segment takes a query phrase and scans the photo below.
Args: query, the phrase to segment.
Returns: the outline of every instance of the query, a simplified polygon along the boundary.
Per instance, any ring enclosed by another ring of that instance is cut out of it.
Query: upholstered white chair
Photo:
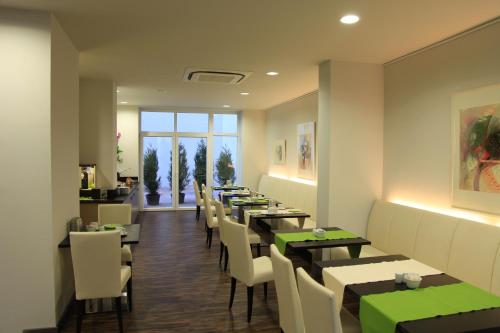
[[[209,249],[211,248],[213,233],[213,229],[219,227],[217,220],[214,218],[214,214],[208,212],[210,212],[215,211],[215,207],[213,207],[211,199],[207,192],[203,191],[202,194],[205,208],[206,226],[207,237],[206,240]]]
[[[279,312],[279,321],[282,332],[289,333],[304,333],[305,331],[302,310],[296,281],[293,266],[291,261],[280,253],[276,246],[273,243],[270,247],[270,251],[278,302]]]
[[[196,220],[199,221],[201,211],[202,201],[199,186],[196,180],[193,180],[193,186],[195,195],[196,203]]]
[[[99,225],[110,224],[114,224],[127,225],[131,224],[131,204],[99,204],[98,207],[98,221]],[[123,245],[121,248],[121,257],[122,263],[125,263],[130,266],[132,265],[132,253],[131,249],[129,245]]]
[[[304,321],[305,331],[307,333],[313,332],[332,333],[343,333],[342,326],[339,314],[336,308],[336,301],[334,293],[314,280],[302,267],[297,268],[297,281]]]
[[[225,237],[224,229],[226,221],[231,220],[231,218],[226,216],[225,209],[222,202],[216,200],[212,202],[215,205],[217,221],[218,221],[220,241],[220,252],[219,265],[221,264],[222,260],[223,253],[225,253],[224,271],[228,270],[227,269],[228,258],[227,241]],[[252,230],[247,228],[247,230],[251,247],[254,246],[257,248],[257,255],[260,256],[261,252],[260,246],[261,240],[260,236]]]
[[[121,301],[122,291],[126,284],[128,298],[129,310],[132,311],[132,283],[131,268],[128,266],[122,266],[120,262],[120,251],[121,237],[119,231],[105,231],[101,232],[70,232],[71,253],[73,265],[77,305],[77,333],[81,332],[81,327],[85,304],[85,300],[89,299],[114,298],[119,327],[119,331],[123,332]]]
[[[264,297],[267,298],[267,282],[274,280],[271,258],[264,256],[253,259],[252,255],[246,226],[232,222],[228,220],[224,226],[224,236],[227,244],[229,255],[231,282],[231,288],[229,308],[232,308],[237,280],[243,283],[247,286],[247,321],[251,322],[254,285],[264,283]]]

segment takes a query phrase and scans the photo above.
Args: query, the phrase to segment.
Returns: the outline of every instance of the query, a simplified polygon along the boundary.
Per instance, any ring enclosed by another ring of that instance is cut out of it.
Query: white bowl
[[[422,279],[418,274],[412,273],[414,274],[409,274],[405,275],[405,280],[407,287],[411,289],[415,289],[419,287],[422,280]]]
[[[323,229],[319,228],[315,229],[313,229],[313,233],[316,237],[320,238],[324,238],[326,233],[327,232]]]

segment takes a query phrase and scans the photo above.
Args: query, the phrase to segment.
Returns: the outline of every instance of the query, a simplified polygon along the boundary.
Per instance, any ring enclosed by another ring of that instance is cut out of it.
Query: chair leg
[[[117,317],[118,321],[119,331],[121,333],[123,333],[123,325],[122,314],[121,297],[116,297],[115,300],[115,304]]]
[[[224,246],[225,247],[222,241],[220,243],[220,251],[219,262],[219,266],[221,265],[222,261],[223,254],[224,250]]]
[[[77,333],[79,333],[81,332],[82,320],[84,314],[85,308],[85,300],[77,300],[76,303],[76,314],[77,318],[76,322],[77,326]]]
[[[229,247],[225,246],[225,250],[224,271],[227,271],[228,261],[229,254],[228,252],[228,248]]]
[[[132,307],[133,309],[132,302],[132,278],[129,278],[128,282],[127,280],[127,298],[128,308],[129,312],[132,312]]]
[[[268,300],[267,299],[268,283],[266,282],[263,284],[264,288],[264,299]]]
[[[261,255],[261,248],[260,244],[257,244],[256,246],[257,250],[257,254],[259,258]]]
[[[253,286],[251,287],[247,287],[247,322],[250,322],[251,320],[252,313],[253,297],[253,292],[254,288]]]
[[[196,220],[199,221],[200,216],[201,208],[198,204],[196,207]]]
[[[231,287],[230,296],[229,309],[231,309],[233,304],[235,291],[236,285],[236,279],[232,277],[231,280]]]
[[[209,228],[208,230],[209,236],[208,248],[210,249],[212,244],[212,238],[213,232],[213,228]]]

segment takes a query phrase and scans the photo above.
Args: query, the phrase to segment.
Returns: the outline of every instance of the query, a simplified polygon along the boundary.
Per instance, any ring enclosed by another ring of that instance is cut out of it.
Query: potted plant
[[[157,148],[148,147],[144,155],[144,184],[148,192],[146,196],[147,204],[152,206],[159,205],[160,193],[159,195],[158,190],[160,185],[161,177],[158,177],[159,166],[157,152]]]
[[[187,159],[187,153],[185,147],[183,143],[179,143],[178,147],[179,165],[179,170],[178,179],[179,183],[178,185],[179,203],[181,204],[185,202],[185,195],[184,191],[189,184],[189,179],[191,174],[189,170],[189,167]],[[168,181],[172,190],[172,152],[170,155],[170,165],[169,172],[167,176]]]
[[[197,150],[194,158],[195,168],[193,176],[197,182],[201,189],[201,184],[206,184],[206,165],[207,147],[204,139],[200,139],[198,143]]]
[[[227,147],[223,147],[216,162],[216,172],[215,177],[219,185],[225,185],[229,179],[233,184],[236,178],[235,175],[235,171],[234,166],[232,160],[232,156],[231,152]]]

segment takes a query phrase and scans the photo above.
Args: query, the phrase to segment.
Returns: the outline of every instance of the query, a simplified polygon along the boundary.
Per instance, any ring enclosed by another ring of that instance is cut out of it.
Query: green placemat
[[[280,252],[284,255],[286,248],[286,244],[289,242],[297,242],[310,240],[312,241],[325,240],[346,239],[357,238],[360,237],[348,231],[342,230],[333,230],[325,232],[325,237],[320,238],[315,236],[311,231],[305,232],[278,233],[275,236],[275,244]]]
[[[232,209],[233,203],[238,202],[242,202],[246,200],[238,199],[229,199],[228,202],[228,207]]]
[[[390,333],[395,332],[397,323],[405,321],[436,317],[440,315],[447,315],[491,308],[500,307],[500,298],[483,290],[466,283],[458,283],[448,285],[393,292],[363,296],[360,303],[360,319],[363,333]]]

